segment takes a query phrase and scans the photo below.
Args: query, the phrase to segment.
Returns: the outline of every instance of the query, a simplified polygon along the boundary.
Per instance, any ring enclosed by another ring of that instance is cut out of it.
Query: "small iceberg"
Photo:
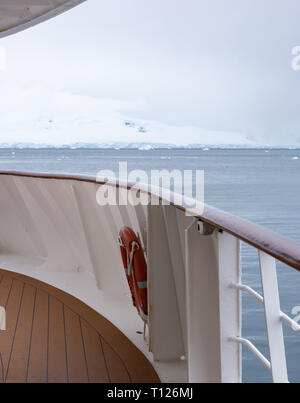
[[[142,133],[147,133],[147,130],[142,126],[141,125],[138,129],[139,132]]]
[[[300,158],[296,156],[291,159],[293,160],[298,160]]]
[[[130,121],[126,121],[125,120],[124,125],[128,127],[134,127],[132,128],[136,127],[135,123]]]
[[[153,146],[149,145],[147,145],[140,147],[139,150],[146,151],[148,151],[153,150]]]

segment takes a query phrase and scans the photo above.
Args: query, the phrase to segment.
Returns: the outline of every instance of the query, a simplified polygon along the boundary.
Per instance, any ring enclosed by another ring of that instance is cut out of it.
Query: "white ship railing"
[[[228,238],[225,247],[221,240],[218,245],[220,259],[219,263],[218,280],[220,309],[219,314],[219,327],[221,335],[220,367],[221,371],[220,378],[222,382],[232,382],[241,381],[241,352],[239,348],[242,345],[246,346],[261,363],[271,372],[274,383],[288,383],[288,376],[282,323],[287,324],[295,332],[300,333],[300,327],[297,322],[281,311],[276,266],[276,259],[294,268],[299,270],[300,245],[295,242],[256,225],[234,217],[230,217],[225,213],[217,211],[217,215],[223,220],[221,231],[231,235],[236,239],[240,239],[257,249],[258,253],[263,296],[247,285],[241,282],[241,266],[237,261],[240,257],[240,248],[232,239]],[[264,308],[269,350],[269,359],[263,355],[251,341],[242,337],[241,312],[241,293],[247,293],[261,304]],[[193,367],[190,373],[194,382],[198,380],[197,367]],[[216,229],[220,229],[218,221],[212,223],[212,215],[210,215],[209,225],[214,225]],[[230,343],[239,346],[237,350],[231,347]],[[204,286],[211,290],[209,281]],[[188,293],[192,293],[192,283]],[[189,360],[194,360],[192,352]],[[231,292],[236,289],[237,295]],[[205,213],[201,220],[205,220]],[[236,260],[231,259],[236,255]]]
[[[179,195],[166,193],[163,189],[157,189],[135,184],[135,189],[159,197],[160,207],[148,205],[147,210],[147,221],[141,210],[135,212],[142,232],[141,217],[147,224],[147,242],[143,242],[147,248],[150,305],[149,330],[150,344],[154,359],[158,361],[177,359],[181,354],[186,356],[189,382],[240,382],[242,378],[241,345],[247,347],[254,355],[272,374],[273,382],[288,382],[286,358],[282,325],[284,322],[296,332],[300,334],[300,326],[280,309],[280,305],[276,267],[277,260],[295,269],[300,271],[300,247],[299,243],[260,226],[206,205],[196,204],[191,217],[186,217],[187,208],[181,203]],[[0,171],[0,178],[6,177],[4,182],[6,190],[10,192],[10,183],[24,192],[24,201],[41,203],[44,199],[40,195],[41,188],[47,195],[64,192],[67,198],[74,198],[79,213],[80,220],[90,256],[97,256],[97,245],[90,242],[91,237],[90,230],[95,231],[95,226],[90,229],[84,221],[99,208],[91,197],[96,185],[100,186],[108,182],[96,182],[95,178],[81,176],[44,174]],[[265,357],[250,340],[243,338],[242,333],[241,308],[241,295],[246,292],[264,306],[270,357]],[[258,250],[263,294],[261,295],[241,281],[240,244],[242,240]],[[59,225],[62,215],[55,217],[56,209],[51,209],[48,216]],[[130,189],[134,186],[122,183],[112,183],[117,189],[126,187]],[[83,200],[89,185],[89,203],[85,206]],[[115,255],[119,254],[117,243],[111,245],[115,250]],[[123,205],[119,215],[127,216],[122,209],[127,208]],[[59,229],[62,237],[66,224]],[[106,216],[114,220],[114,215],[110,213]],[[39,226],[40,222],[37,216],[35,223]],[[56,202],[59,208],[59,200],[65,199],[61,197]],[[101,281],[108,281],[104,275]],[[165,205],[163,201],[168,201],[170,205]],[[113,234],[113,242],[118,238]],[[28,225],[25,231],[31,231]],[[38,186],[34,185],[38,178]],[[2,236],[10,236],[3,232]],[[168,274],[166,268],[171,267]],[[76,241],[75,237],[69,241]],[[172,308],[170,301],[174,301]]]

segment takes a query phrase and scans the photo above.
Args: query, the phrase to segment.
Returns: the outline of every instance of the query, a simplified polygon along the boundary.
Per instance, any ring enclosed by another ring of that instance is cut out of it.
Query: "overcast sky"
[[[0,142],[19,141],[54,141],[69,142],[81,140],[106,141],[109,123],[115,130],[114,140],[125,141],[130,140],[142,141],[137,132],[129,134],[122,129],[118,132],[117,127],[124,117],[152,127],[164,127],[164,141],[182,143],[185,131],[190,134],[191,141],[195,142],[199,132],[199,143],[205,133],[208,139],[211,133],[222,133],[219,141],[235,142],[238,135],[243,140],[269,144],[300,144],[300,72],[291,70],[292,48],[300,44],[300,0],[87,0],[85,3],[54,19],[0,41],[0,46],[6,47],[8,62],[6,73],[0,73],[0,105],[1,109]],[[76,129],[76,119],[86,120],[85,130]],[[92,124],[86,124],[87,120],[96,121],[97,132],[93,132]],[[50,120],[53,128],[46,127]],[[89,129],[94,135],[89,137]]]

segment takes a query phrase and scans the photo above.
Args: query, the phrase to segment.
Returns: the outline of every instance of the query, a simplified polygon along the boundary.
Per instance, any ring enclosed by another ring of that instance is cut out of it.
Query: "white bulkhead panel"
[[[32,26],[54,17],[68,10],[85,1],[86,0],[1,0],[0,5],[0,38],[13,34],[31,27]]]

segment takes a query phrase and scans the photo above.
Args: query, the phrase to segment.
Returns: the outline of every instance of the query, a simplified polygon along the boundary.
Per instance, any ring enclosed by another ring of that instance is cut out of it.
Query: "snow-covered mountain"
[[[243,133],[210,130],[190,125],[182,126],[177,126],[151,120],[139,119],[135,117],[143,107],[138,103],[129,103],[62,92],[56,92],[39,89],[24,89],[23,91],[10,89],[9,96],[0,98],[0,108],[1,112],[0,125],[0,147],[15,147],[19,148],[30,147],[66,147],[137,148],[147,150],[154,148],[189,148],[222,147],[233,148],[240,147],[289,146],[300,147],[300,139],[284,139],[282,144],[266,144],[258,138],[250,137]]]

